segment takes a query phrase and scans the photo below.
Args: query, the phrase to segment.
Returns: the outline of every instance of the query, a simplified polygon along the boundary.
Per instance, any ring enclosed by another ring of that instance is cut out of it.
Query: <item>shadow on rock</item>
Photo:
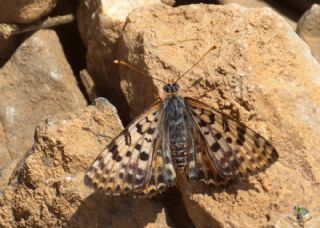
[[[170,222],[168,219],[162,204],[146,199],[139,199],[125,196],[121,197],[109,197],[100,192],[95,192],[87,197],[83,202],[65,227],[75,227],[79,228],[84,227],[133,227],[144,227],[148,224],[156,224],[162,227],[170,227]]]

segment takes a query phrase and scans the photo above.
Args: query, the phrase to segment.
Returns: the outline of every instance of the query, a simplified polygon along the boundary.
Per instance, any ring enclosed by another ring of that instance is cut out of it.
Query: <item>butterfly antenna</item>
[[[210,52],[215,49],[216,49],[216,47],[214,44],[210,49],[199,58],[190,68],[181,75],[179,76],[175,82],[176,83],[185,75],[189,72],[197,65],[198,65],[199,62]]]
[[[114,60],[114,64],[123,65],[138,73],[147,77],[150,77],[156,80],[165,84],[167,84],[166,82],[160,79],[150,76],[149,76],[144,72],[138,69],[133,66],[122,60]]]

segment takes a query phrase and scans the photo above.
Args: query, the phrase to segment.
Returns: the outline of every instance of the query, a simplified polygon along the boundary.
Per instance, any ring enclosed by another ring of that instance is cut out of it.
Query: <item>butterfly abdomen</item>
[[[176,168],[179,169],[184,169],[185,166],[187,162],[187,154],[188,146],[184,143],[174,143],[174,141],[171,145],[171,152],[172,158]]]
[[[183,169],[187,163],[187,152],[189,148],[187,140],[187,134],[188,128],[187,130],[186,113],[186,109],[183,98],[173,96],[175,97],[169,97],[165,102],[165,119],[164,123],[166,127],[165,134],[169,136],[170,150],[173,163],[177,169]]]

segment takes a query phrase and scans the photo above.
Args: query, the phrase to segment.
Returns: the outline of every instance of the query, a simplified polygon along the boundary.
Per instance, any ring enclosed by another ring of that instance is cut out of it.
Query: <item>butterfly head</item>
[[[167,83],[169,84],[165,84],[163,88],[164,92],[168,94],[174,94],[178,92],[180,88],[180,86],[176,83]]]

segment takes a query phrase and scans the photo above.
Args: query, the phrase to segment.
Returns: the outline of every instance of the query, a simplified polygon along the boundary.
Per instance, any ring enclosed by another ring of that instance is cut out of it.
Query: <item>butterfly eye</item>
[[[163,89],[167,94],[170,90],[169,85],[167,83],[163,88]]]
[[[173,91],[177,92],[180,88],[178,84],[177,83],[173,83],[172,85]]]

